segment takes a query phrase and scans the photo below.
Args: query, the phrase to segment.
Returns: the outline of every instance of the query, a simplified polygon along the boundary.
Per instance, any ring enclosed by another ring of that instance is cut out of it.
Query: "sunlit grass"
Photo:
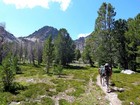
[[[118,73],[114,73],[112,77],[112,82],[116,83],[115,84],[115,86],[122,88],[126,89],[125,90],[124,92],[120,93],[118,93],[118,95],[119,99],[123,101],[123,105],[131,104],[129,103],[132,102],[136,105],[140,105],[140,74],[138,73],[129,75],[125,74]]]
[[[62,92],[66,92],[67,90],[72,89],[72,91],[65,93],[69,96],[71,96],[75,97],[75,101],[72,103],[70,103],[66,100],[60,100],[60,103],[63,104],[67,105],[71,104],[76,105],[82,105],[86,104],[91,105],[94,103],[95,104],[103,104],[107,105],[109,103],[108,102],[104,97],[105,95],[97,85],[96,87],[96,78],[98,74],[98,70],[97,68],[93,68],[86,66],[82,67],[76,66],[69,66],[65,68],[64,69],[60,78],[59,77],[58,75],[54,75],[52,70],[48,76],[45,71],[45,66],[40,66],[36,67],[32,65],[27,64],[25,65],[20,65],[22,72],[22,74],[16,74],[15,77],[15,82],[18,82],[19,84],[24,86],[26,88],[23,90],[18,90],[19,93],[15,95],[7,92],[0,91],[0,99],[2,100],[1,103],[7,103],[5,104],[12,102],[12,101],[21,102],[25,105],[34,105],[41,104],[41,105],[46,102],[47,102],[51,105],[52,104],[54,104],[54,100],[53,100],[49,97],[53,97],[56,96],[60,93]],[[126,83],[121,80],[121,78],[118,79],[119,75],[123,75],[118,73],[113,73],[113,77],[112,78],[113,82],[115,82],[116,86],[120,87],[124,86],[122,87],[128,86]],[[90,94],[87,94],[86,91],[90,79],[92,79],[93,83],[93,87]],[[129,85],[130,86],[134,85],[132,84],[134,83],[132,82],[137,81],[137,79],[133,79],[134,81],[130,80],[129,79],[129,76],[128,79],[132,85]],[[41,96],[45,96],[44,98],[40,98]],[[39,100],[39,102],[37,102],[34,100]],[[120,83],[117,81],[121,81],[121,83]],[[136,78],[140,78],[138,77],[136,76]],[[119,97],[121,96],[119,93]],[[101,98],[100,100],[99,102],[99,98]]]

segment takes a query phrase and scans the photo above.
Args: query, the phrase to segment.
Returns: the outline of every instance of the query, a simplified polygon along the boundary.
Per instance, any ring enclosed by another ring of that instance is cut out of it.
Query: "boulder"
[[[20,105],[22,103],[18,102],[12,102],[8,105]]]
[[[127,69],[126,70],[122,70],[121,73],[128,74],[134,74],[135,72],[131,70]]]

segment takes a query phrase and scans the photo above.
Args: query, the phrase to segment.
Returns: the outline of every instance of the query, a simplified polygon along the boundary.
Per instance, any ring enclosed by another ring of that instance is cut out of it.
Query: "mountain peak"
[[[24,37],[27,39],[33,41],[39,40],[42,41],[46,40],[46,37],[47,39],[49,35],[52,35],[52,38],[56,37],[58,34],[58,30],[56,28],[49,26],[45,26],[43,27],[29,35],[30,36]]]

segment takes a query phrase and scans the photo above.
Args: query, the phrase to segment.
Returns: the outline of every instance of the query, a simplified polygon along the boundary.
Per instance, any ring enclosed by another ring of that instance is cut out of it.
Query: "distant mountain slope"
[[[79,39],[75,40],[76,49],[78,49],[82,52],[84,48],[85,44],[85,37],[80,37]]]
[[[47,39],[49,35],[52,35],[53,40],[58,34],[58,30],[56,28],[48,26],[45,26],[41,28],[37,31],[36,31],[28,36],[23,38],[33,41],[34,41],[38,40],[43,41]]]
[[[85,46],[86,46],[86,39],[89,38],[90,38],[91,34],[86,37],[81,37],[78,39],[77,39],[74,41],[76,46],[76,49],[79,49],[81,53],[83,51]]]
[[[9,42],[14,42],[12,41],[17,42],[21,42],[21,41],[25,43],[34,43],[37,39],[37,41],[41,41],[41,42],[47,39],[49,35],[52,35],[53,40],[58,34],[58,30],[56,28],[49,26],[45,26],[39,29],[28,36],[26,37],[21,37],[17,38],[12,34],[7,31],[1,26],[0,27],[0,37],[1,35],[4,39],[5,40]],[[74,40],[76,47],[76,49],[78,49],[82,52],[85,46],[85,42],[86,40],[90,35],[86,37],[81,37],[78,39]]]
[[[11,42],[15,41],[13,42],[18,42],[17,38],[12,34],[5,30],[4,27],[0,26],[0,36],[4,38],[5,41]]]

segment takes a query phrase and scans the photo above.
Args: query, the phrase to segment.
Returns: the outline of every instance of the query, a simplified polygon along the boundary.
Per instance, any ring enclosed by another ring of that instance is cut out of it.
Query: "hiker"
[[[108,63],[107,63],[104,65],[105,71],[106,82],[107,88],[107,92],[109,92],[109,78],[110,78],[112,74],[112,70]]]
[[[105,72],[105,68],[102,64],[99,69],[100,79],[101,86],[102,84],[104,87],[104,82]]]

